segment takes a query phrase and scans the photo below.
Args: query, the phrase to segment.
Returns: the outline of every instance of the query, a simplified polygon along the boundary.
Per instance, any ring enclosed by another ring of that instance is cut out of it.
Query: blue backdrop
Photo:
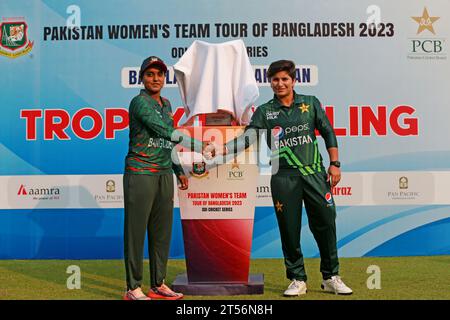
[[[252,65],[262,71],[273,61],[284,58],[293,60],[312,76],[301,79],[296,91],[318,96],[337,131],[343,170],[342,189],[336,190],[338,244],[341,256],[385,256],[450,254],[450,147],[448,123],[450,106],[448,47],[450,28],[450,2],[443,0],[419,2],[382,0],[374,7],[366,0],[314,1],[286,0],[282,5],[269,1],[196,1],[192,3],[176,1],[109,1],[107,7],[100,1],[6,0],[0,3],[1,20],[0,55],[0,105],[2,109],[0,120],[0,259],[89,259],[122,257],[123,216],[120,175],[123,170],[128,141],[126,110],[130,100],[141,88],[134,78],[142,60],[149,55],[158,55],[171,67],[194,40],[221,42],[240,38],[245,42]],[[262,175],[255,217],[252,257],[282,257],[276,220],[267,195],[269,177]],[[170,68],[163,95],[171,101],[178,120],[183,121],[179,92]],[[184,258],[179,209],[175,208],[171,258]],[[303,215],[302,247],[306,257],[318,257],[318,251]],[[271,98],[272,91],[263,78],[260,82],[259,105]],[[114,179],[116,192],[114,196],[103,189],[107,179]],[[374,31],[366,26],[368,22],[380,23]],[[399,183],[401,177],[407,178],[407,185]],[[321,141],[322,155],[327,155]]]

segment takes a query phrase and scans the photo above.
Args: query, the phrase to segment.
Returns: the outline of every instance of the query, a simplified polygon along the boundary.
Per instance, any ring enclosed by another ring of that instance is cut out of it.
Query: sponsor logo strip
[[[33,176],[0,176],[0,209],[89,208],[123,208],[123,196],[122,175],[35,175]],[[450,172],[407,172],[343,172],[342,179],[338,185],[332,191],[333,197],[337,206],[400,205],[450,205],[450,198],[447,193],[450,188]],[[256,206],[265,207],[273,207],[270,188],[270,175],[259,175],[256,188]],[[230,166],[224,175],[224,179],[229,181],[245,179],[241,163],[239,168]],[[175,192],[175,207],[179,206],[178,192]],[[285,152],[282,156],[291,161]]]

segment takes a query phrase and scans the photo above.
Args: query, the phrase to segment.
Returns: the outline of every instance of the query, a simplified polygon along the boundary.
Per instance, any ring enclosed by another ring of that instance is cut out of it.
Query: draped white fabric
[[[237,40],[221,43],[212,43],[196,40],[174,66],[175,73],[183,102],[186,110],[187,122],[198,114],[205,114],[221,112],[226,112],[231,114],[239,124],[244,125],[249,122],[251,114],[248,110],[255,102],[259,96],[259,90],[255,78],[253,69],[248,57],[243,40]]]

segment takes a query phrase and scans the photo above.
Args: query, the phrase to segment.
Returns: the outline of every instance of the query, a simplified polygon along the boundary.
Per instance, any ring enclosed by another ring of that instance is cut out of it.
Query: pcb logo
[[[7,19],[8,21],[0,23],[0,54],[9,58],[16,58],[24,55],[28,53],[32,50],[34,42],[30,41],[28,38],[28,27],[25,21],[10,21]]]

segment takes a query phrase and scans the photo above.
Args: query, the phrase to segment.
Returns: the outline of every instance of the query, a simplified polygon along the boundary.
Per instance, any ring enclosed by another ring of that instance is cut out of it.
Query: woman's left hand
[[[330,184],[332,188],[336,186],[339,182],[341,179],[341,169],[335,166],[331,165],[330,166],[328,169],[328,174],[327,181],[330,181]]]

